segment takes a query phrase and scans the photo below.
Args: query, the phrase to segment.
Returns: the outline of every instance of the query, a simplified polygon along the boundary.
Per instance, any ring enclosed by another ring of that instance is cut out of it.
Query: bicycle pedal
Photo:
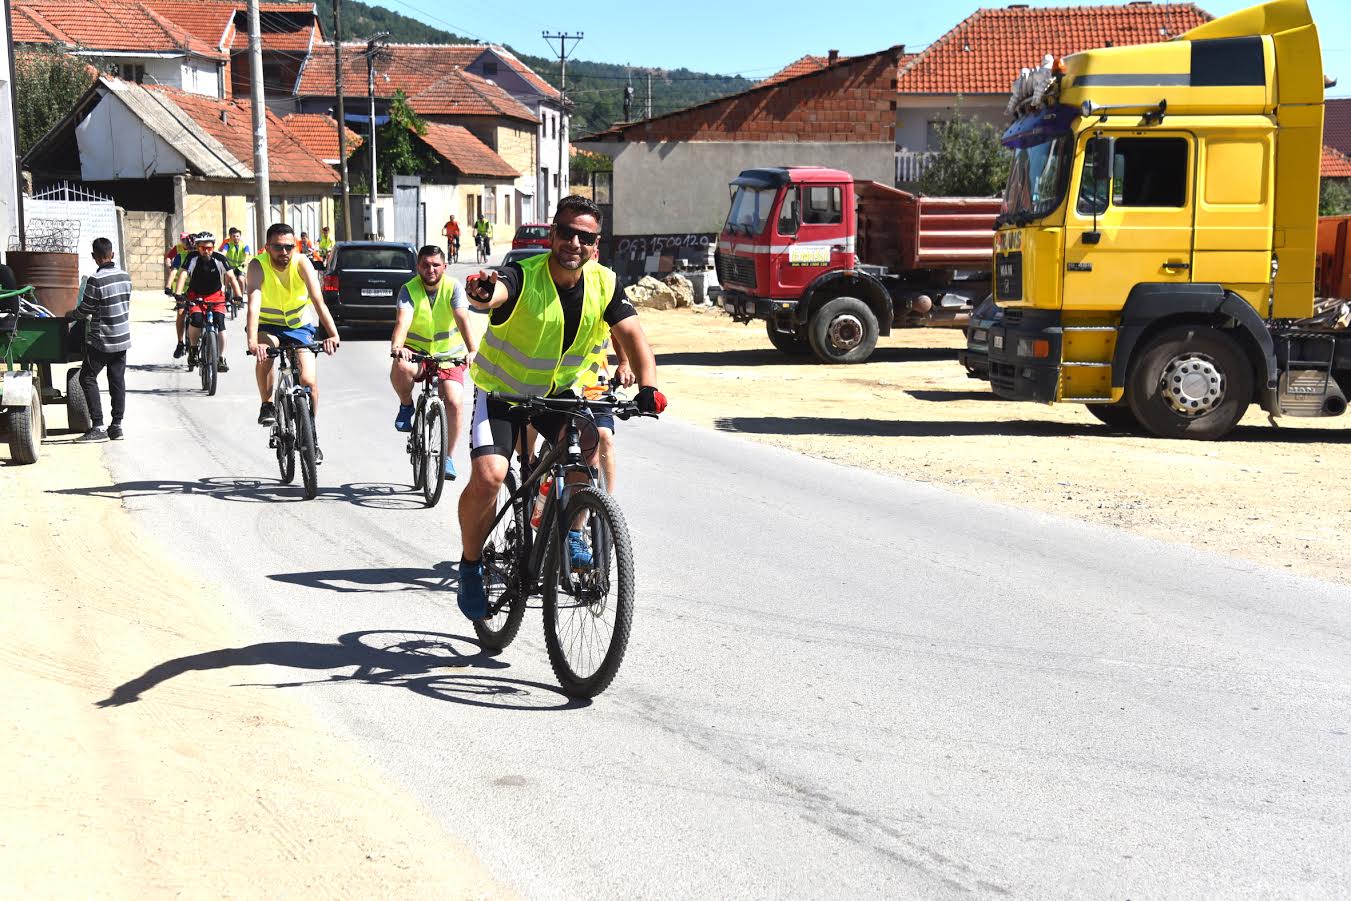
[[[277,436],[274,434],[269,437],[268,445],[269,449],[275,449],[279,446]]]

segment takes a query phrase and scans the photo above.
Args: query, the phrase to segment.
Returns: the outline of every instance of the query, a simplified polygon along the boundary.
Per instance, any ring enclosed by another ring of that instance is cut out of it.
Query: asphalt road
[[[305,503],[297,487],[279,487],[237,322],[220,395],[203,397],[193,376],[170,367],[168,325],[140,328],[133,351],[127,441],[106,446],[116,483],[88,491],[125,504],[155,535],[224,587],[261,641],[247,649],[211,648],[165,669],[230,668],[239,706],[261,691],[294,691],[475,848],[500,879],[528,897],[928,897],[967,894],[1036,897],[1145,897],[1250,894],[1347,897],[1351,887],[1351,596],[1344,588],[777,451],[679,423],[680,397],[663,420],[620,425],[620,500],[635,538],[639,593],[630,652],[612,688],[589,705],[571,703],[555,689],[535,608],[516,643],[497,658],[481,654],[454,603],[457,485],[430,511],[413,492],[387,379],[386,335],[346,340],[337,356],[321,359],[321,496]]]

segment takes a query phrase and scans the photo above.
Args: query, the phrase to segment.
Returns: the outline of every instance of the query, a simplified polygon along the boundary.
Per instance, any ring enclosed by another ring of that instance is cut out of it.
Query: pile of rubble
[[[661,280],[646,275],[636,283],[625,288],[625,295],[635,307],[662,310],[667,310],[692,306],[694,302],[694,291],[690,280],[677,273],[671,273]]]

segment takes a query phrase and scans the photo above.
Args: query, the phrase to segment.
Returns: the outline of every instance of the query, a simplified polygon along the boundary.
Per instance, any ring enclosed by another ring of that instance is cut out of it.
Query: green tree
[[[14,89],[18,115],[20,154],[24,154],[71,110],[96,78],[96,70],[88,61],[68,54],[57,44],[49,47],[26,49],[15,55]]]
[[[570,183],[576,185],[590,185],[592,173],[612,171],[613,165],[611,158],[605,155],[584,150],[576,149],[571,155],[569,178]]]
[[[427,134],[427,125],[411,108],[403,91],[398,90],[391,102],[388,123],[378,129],[377,140],[377,166],[380,189],[384,191],[392,191],[392,175],[411,175],[425,172],[435,164],[434,158],[412,134],[423,136]]]
[[[1000,134],[994,126],[971,118],[962,117],[959,109],[939,126],[938,135],[940,143],[920,179],[919,186],[923,193],[935,196],[993,196],[1003,191],[1009,171],[1010,157],[999,141]]]
[[[1319,216],[1351,214],[1351,186],[1343,179],[1326,178],[1321,180],[1319,198]]]

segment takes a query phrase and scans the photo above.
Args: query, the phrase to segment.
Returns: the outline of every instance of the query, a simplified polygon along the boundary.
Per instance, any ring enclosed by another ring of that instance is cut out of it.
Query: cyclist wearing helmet
[[[193,246],[191,233],[181,232],[177,242],[166,252],[165,261],[169,267],[163,294],[170,297],[175,296],[175,284]],[[185,354],[184,335],[184,327],[185,311],[180,305],[176,312],[176,330],[177,342],[173,357],[178,360]]]
[[[215,251],[215,236],[209,232],[201,232],[194,237],[195,254],[190,257],[180,272],[176,293],[181,294],[187,288],[188,336],[190,348],[195,348],[207,314],[211,315],[219,333],[220,345],[219,371],[228,373],[229,367],[225,356],[226,338],[224,313],[226,301],[224,290],[227,286],[236,293],[240,293],[240,287],[229,261],[225,255]],[[198,363],[190,349],[188,363],[190,369]]]

